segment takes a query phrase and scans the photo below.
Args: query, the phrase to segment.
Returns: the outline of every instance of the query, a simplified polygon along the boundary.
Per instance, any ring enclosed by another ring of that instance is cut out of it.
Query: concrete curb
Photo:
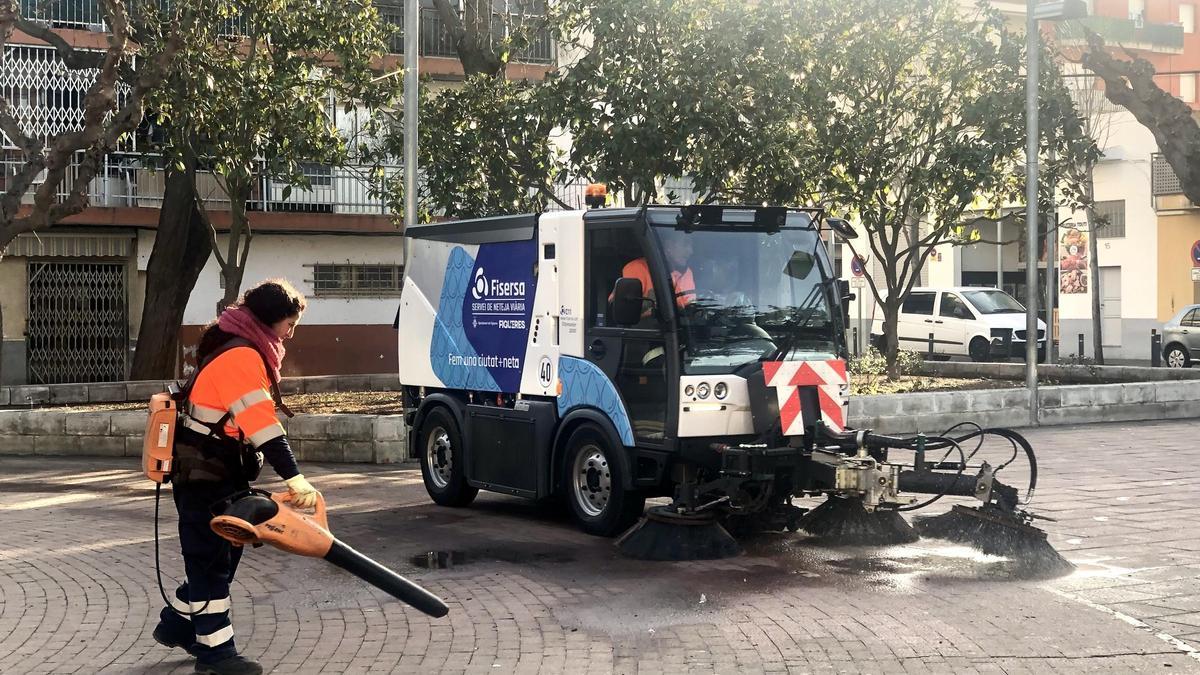
[[[164,391],[173,380],[139,381],[12,386],[0,387],[0,407],[26,407],[50,404],[112,403],[134,401],[148,401],[153,394]],[[378,374],[290,377],[280,380],[280,392],[285,395],[303,393],[321,393],[347,391],[400,391],[399,375],[395,373]]]
[[[140,411],[116,411],[72,412],[50,409],[0,411],[0,455],[141,456],[147,413]],[[300,461],[349,462],[387,464],[407,461],[407,428],[402,415],[338,415],[298,415],[291,420],[281,419],[294,452]]]
[[[974,422],[984,427],[1030,427],[1029,398],[1026,389],[1008,389],[898,394],[851,398],[849,414],[851,426],[871,428],[884,433],[940,433],[959,423]],[[1200,417],[1200,380],[1190,379],[1185,381],[1049,386],[1039,387],[1040,426],[1046,426],[1125,421],[1150,421]]]
[[[1028,396],[1024,388],[946,392],[930,392],[857,397],[850,400],[850,425],[895,434],[923,432],[937,434],[961,422],[974,422],[983,426],[1029,427]],[[55,409],[0,410],[0,455],[140,456],[146,415],[141,411],[69,412]],[[1085,385],[1048,386],[1039,388],[1042,426],[1106,422],[1200,418],[1200,378],[1174,381]],[[410,460],[407,449],[408,430],[401,415],[299,415],[283,422],[296,456],[302,461],[352,462],[385,464]]]
[[[1120,382],[1147,382],[1193,380],[1200,380],[1200,368],[1184,369],[1158,368],[1135,366],[1096,366],[1053,364],[1038,364],[1039,377],[1052,379],[1063,384],[1094,384]],[[989,363],[924,361],[919,369],[922,375],[940,377],[976,377],[990,379],[1009,379],[1023,382],[1025,377],[1025,363]]]

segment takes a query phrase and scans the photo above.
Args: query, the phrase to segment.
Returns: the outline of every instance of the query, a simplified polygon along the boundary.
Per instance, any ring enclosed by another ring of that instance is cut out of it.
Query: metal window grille
[[[83,119],[83,100],[98,75],[97,69],[68,70],[54,48],[32,45],[4,45],[4,68],[0,69],[0,95],[12,105],[12,111],[24,132],[36,137],[45,139],[65,133],[77,131],[81,128]],[[118,99],[122,104],[129,91],[129,86],[121,83],[118,87]],[[5,148],[16,147],[6,135],[0,134]],[[130,145],[132,141],[124,143],[123,147]]]
[[[27,367],[30,382],[40,384],[110,381],[119,381],[125,378],[128,346],[128,331],[126,289],[126,265],[122,262],[64,262],[31,260],[28,264]]]
[[[313,277],[312,282],[316,297],[393,297],[399,295],[403,285],[403,266],[387,264],[313,264]]]
[[[1152,191],[1153,196],[1183,194],[1181,182],[1170,165],[1162,154],[1156,152],[1152,157],[1151,169]]]
[[[1097,238],[1121,238],[1125,236],[1125,200],[1113,200],[1111,201],[1099,201],[1095,203],[1094,210],[1099,220],[1097,231]]]

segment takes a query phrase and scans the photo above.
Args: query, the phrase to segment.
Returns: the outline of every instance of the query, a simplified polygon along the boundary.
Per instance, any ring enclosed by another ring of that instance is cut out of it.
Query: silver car
[[[1193,359],[1200,358],[1200,304],[1193,304],[1185,307],[1164,325],[1162,342],[1163,346],[1163,358],[1166,365],[1173,368],[1182,368],[1191,367]]]

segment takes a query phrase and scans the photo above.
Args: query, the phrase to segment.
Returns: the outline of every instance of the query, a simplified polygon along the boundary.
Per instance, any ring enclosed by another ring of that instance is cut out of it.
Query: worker
[[[305,298],[286,280],[272,279],[246,291],[240,303],[223,310],[218,320],[204,329],[197,351],[198,372],[183,408],[176,434],[176,468],[172,477],[173,495],[179,516],[179,538],[187,576],[168,607],[163,608],[152,638],[167,647],[182,647],[197,658],[195,672],[222,675],[258,675],[263,667],[237,653],[230,617],[229,589],[243,549],[231,546],[209,527],[213,514],[222,512],[229,496],[246,489],[256,479],[265,459],[286,483],[293,506],[310,509],[317,501],[317,492],[300,472],[275,409],[279,371],[285,354],[284,341],[291,338],[306,306]]]
[[[690,237],[683,235],[666,237],[664,241],[664,249],[671,274],[673,290],[678,307],[683,308],[695,300],[695,284],[689,261],[693,251],[693,247]],[[639,257],[624,265],[621,277],[639,279],[642,284],[644,298],[653,300],[653,283],[646,257]],[[648,308],[643,316],[650,314]]]

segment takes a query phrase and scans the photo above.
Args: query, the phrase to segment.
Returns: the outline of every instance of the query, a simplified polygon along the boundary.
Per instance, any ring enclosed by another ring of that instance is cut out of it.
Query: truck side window
[[[902,304],[901,313],[925,315],[933,315],[935,292],[911,292]]]
[[[586,256],[589,269],[588,320],[588,327],[601,327],[613,325],[607,316],[609,296],[616,282],[632,263],[631,270],[637,267],[639,260],[645,262],[645,253],[632,227],[628,228],[613,228],[595,229],[588,232]],[[643,287],[643,294],[647,297],[653,297],[652,289]]]
[[[971,320],[973,316],[971,312],[957,295],[950,293],[943,293],[940,303],[939,312],[940,316],[953,318]]]

